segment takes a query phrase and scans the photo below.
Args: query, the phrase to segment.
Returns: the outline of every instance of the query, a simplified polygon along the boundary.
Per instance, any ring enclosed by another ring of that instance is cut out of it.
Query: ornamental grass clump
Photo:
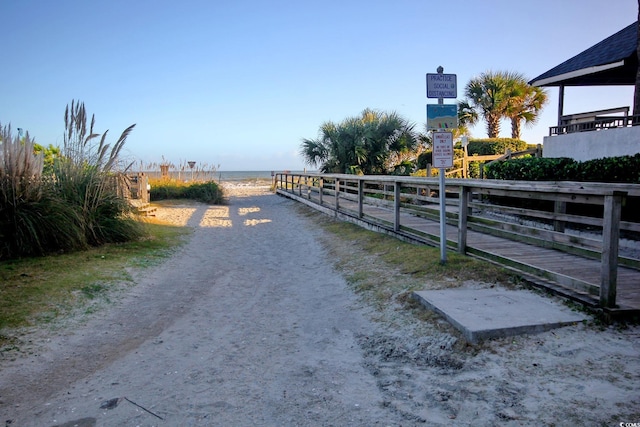
[[[54,194],[46,178],[42,176],[43,164],[42,155],[34,155],[34,142],[28,134],[22,139],[18,136],[13,136],[10,125],[0,126],[0,259],[29,255],[38,255],[55,250],[76,248],[82,245],[83,238],[78,228],[79,219],[75,212]]]
[[[72,101],[71,106],[67,106],[65,113],[65,133],[61,156],[54,162],[53,173],[53,184],[56,192],[61,198],[74,207],[80,217],[86,243],[90,245],[127,241],[142,236],[143,227],[128,214],[133,210],[122,194],[127,170],[131,165],[124,166],[118,157],[128,136],[136,125],[132,125],[123,131],[113,147],[106,142],[108,131],[100,135],[94,132],[95,116],[91,116],[89,127],[84,103]]]
[[[95,121],[93,115],[89,127],[84,104],[73,102],[65,111],[65,125],[64,146],[51,165],[43,171],[43,155],[27,132],[25,138],[13,137],[10,126],[0,127],[0,260],[58,252],[77,250],[106,243],[133,240],[143,235],[143,225],[130,215],[132,208],[123,196],[126,167],[122,166],[118,155],[134,125],[127,128],[113,146],[106,142],[107,132],[101,135],[94,133],[93,129]]]

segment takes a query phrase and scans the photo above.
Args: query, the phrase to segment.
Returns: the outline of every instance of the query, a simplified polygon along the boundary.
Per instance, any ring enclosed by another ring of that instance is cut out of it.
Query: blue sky
[[[637,20],[637,0],[579,0],[447,0],[292,1],[222,0],[127,0],[91,1],[7,0],[0,2],[3,32],[0,44],[4,59],[0,72],[0,123],[26,129],[42,145],[62,145],[64,108],[74,99],[83,101],[89,113],[95,114],[97,132],[108,130],[112,141],[130,124],[137,123],[125,147],[124,156],[144,164],[166,160],[176,164],[192,160],[224,170],[300,170],[307,167],[299,154],[301,138],[315,138],[321,123],[357,115],[366,108],[397,112],[423,130],[426,120],[425,104],[438,102],[426,98],[425,74],[442,65],[447,73],[454,73],[461,88],[473,77],[488,69],[517,71],[532,79]],[[632,105],[633,87],[610,87],[604,88],[566,89],[564,112],[569,113]],[[549,103],[535,126],[523,129],[523,140],[538,144],[557,120],[558,89],[549,88]],[[474,137],[486,137],[484,124],[471,129]],[[510,136],[510,126],[505,122],[500,136]]]

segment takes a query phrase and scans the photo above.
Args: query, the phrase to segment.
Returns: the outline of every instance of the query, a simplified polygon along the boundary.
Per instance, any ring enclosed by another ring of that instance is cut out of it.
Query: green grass
[[[331,238],[327,245],[338,266],[356,292],[360,293],[376,307],[381,308],[393,301],[412,306],[410,295],[412,291],[457,287],[468,281],[482,282],[491,285],[499,284],[508,287],[513,287],[519,280],[517,276],[505,269],[493,264],[449,251],[445,265],[440,264],[440,249],[434,247],[404,242],[394,237],[370,231],[353,224],[334,220],[305,206],[301,211],[324,229],[330,233]]]
[[[144,226],[148,233],[146,238],[127,243],[109,244],[79,252],[41,257],[0,261],[0,330],[37,325],[50,322],[63,315],[84,306],[89,313],[95,309],[89,306],[92,300],[103,298],[108,300],[110,292],[131,283],[132,278],[126,270],[131,267],[146,268],[159,264],[172,253],[172,249],[184,242],[183,236],[191,231],[186,228],[149,223]],[[0,344],[7,338],[0,335]]]

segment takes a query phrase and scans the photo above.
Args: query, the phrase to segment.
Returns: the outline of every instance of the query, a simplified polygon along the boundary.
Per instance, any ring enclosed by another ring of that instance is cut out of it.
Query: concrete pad
[[[526,290],[483,289],[458,289],[454,289],[413,292],[414,297],[426,307],[435,311],[441,315],[462,332],[467,341],[474,343],[487,339],[541,332],[582,321],[588,318],[586,315],[572,311],[563,305],[549,299]]]

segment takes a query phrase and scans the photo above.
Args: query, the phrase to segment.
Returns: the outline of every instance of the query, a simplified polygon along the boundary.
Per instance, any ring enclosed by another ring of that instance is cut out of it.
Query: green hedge
[[[512,152],[521,151],[527,149],[528,145],[525,141],[509,138],[488,138],[484,139],[470,139],[467,148],[468,155],[471,156],[475,154],[480,155],[487,155],[504,154],[508,148]]]
[[[187,185],[170,181],[165,182],[155,182],[151,185],[150,196],[151,201],[165,200],[170,199],[189,199],[211,204],[221,204],[223,201],[223,194],[222,190],[218,184],[212,181],[203,183],[195,183]]]
[[[640,183],[640,153],[633,156],[626,156],[596,159],[583,162],[579,162],[569,158],[524,158],[492,163],[485,167],[485,177],[490,179],[511,180],[542,181],[572,181],[595,182]]]

